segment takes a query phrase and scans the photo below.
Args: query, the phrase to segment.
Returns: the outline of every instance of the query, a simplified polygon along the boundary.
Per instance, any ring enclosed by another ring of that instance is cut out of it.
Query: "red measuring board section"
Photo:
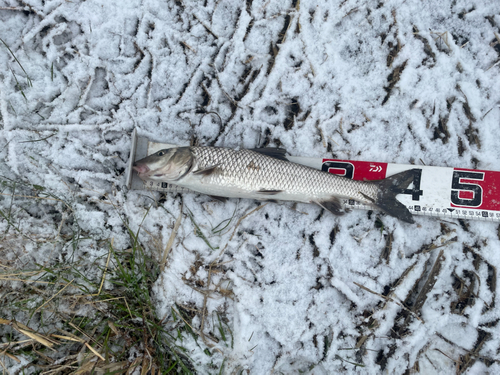
[[[500,211],[500,172],[493,171],[477,170],[454,168],[453,176],[451,186],[451,207],[471,208],[496,211]]]
[[[322,159],[322,170],[334,174],[357,180],[378,180],[386,178],[387,163],[348,160],[328,159]]]

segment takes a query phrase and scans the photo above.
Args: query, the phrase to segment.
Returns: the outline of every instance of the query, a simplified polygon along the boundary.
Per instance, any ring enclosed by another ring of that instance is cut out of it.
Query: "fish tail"
[[[401,203],[396,199],[396,195],[401,194],[413,181],[415,174],[419,169],[411,169],[391,176],[379,181],[373,182],[378,186],[379,190],[377,197],[373,204],[388,214],[408,223],[414,223],[414,222],[411,212]]]

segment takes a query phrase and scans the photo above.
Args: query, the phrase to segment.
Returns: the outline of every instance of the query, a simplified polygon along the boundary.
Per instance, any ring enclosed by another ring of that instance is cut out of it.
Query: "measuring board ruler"
[[[414,215],[432,216],[442,218],[458,218],[500,222],[500,172],[494,171],[428,166],[420,166],[377,162],[313,158],[287,156],[289,161],[297,163],[356,180],[379,180],[400,172],[410,169],[417,169],[413,182],[408,189],[403,190],[397,197],[409,210]],[[132,168],[133,162],[141,159],[160,150],[178,146],[172,144],[152,142],[145,138],[138,137],[135,128],[132,135],[132,141],[130,157],[126,173],[126,185],[129,189],[187,193],[193,191],[168,183],[149,180],[145,181],[141,180]],[[374,208],[349,199],[343,199],[342,203],[345,208],[364,209]]]

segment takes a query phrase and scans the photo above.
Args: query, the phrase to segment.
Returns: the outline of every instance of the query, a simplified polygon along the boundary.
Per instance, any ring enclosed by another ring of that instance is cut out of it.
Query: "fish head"
[[[174,148],[163,149],[140,160],[135,162],[133,165],[133,169],[137,171],[140,178],[144,180],[171,181],[175,181],[181,178],[189,172],[193,164],[193,155],[188,147],[178,147]]]

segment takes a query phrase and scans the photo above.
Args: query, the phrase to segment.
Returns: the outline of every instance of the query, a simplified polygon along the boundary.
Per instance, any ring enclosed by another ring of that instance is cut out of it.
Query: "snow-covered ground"
[[[499,225],[494,223],[447,221],[420,217],[413,226],[375,212],[355,211],[337,218],[311,205],[269,204],[245,217],[261,203],[247,200],[230,200],[223,204],[203,195],[168,196],[145,212],[161,196],[156,193],[126,190],[123,186],[132,129],[151,140],[184,145],[195,139],[199,144],[232,147],[282,146],[295,155],[499,170],[500,146],[500,1],[331,1],[229,0],[129,1],[1,0],[0,9],[0,61],[0,176],[17,181],[20,191],[5,190],[0,203],[3,212],[9,208],[18,232],[11,227],[0,248],[3,259],[17,259],[16,264],[64,262],[63,248],[48,242],[16,241],[20,233],[40,239],[53,238],[77,223],[92,240],[81,242],[74,256],[93,261],[108,251],[97,240],[112,238],[117,250],[131,245],[119,215],[125,216],[135,231],[142,222],[141,242],[166,246],[183,203],[184,214],[165,269],[153,288],[159,316],[168,316],[174,303],[198,310],[192,328],[204,331],[205,339],[182,338],[198,372],[207,373],[223,364],[227,373],[248,369],[252,374],[279,373],[402,373],[406,370],[423,373],[500,373],[500,301],[495,289],[500,265]],[[60,199],[30,207],[21,195],[24,181]],[[212,341],[219,313],[227,320],[233,343]],[[4,233],[13,223],[2,219],[0,229]],[[193,219],[206,239],[198,235]],[[208,344],[212,357],[202,351]]]

